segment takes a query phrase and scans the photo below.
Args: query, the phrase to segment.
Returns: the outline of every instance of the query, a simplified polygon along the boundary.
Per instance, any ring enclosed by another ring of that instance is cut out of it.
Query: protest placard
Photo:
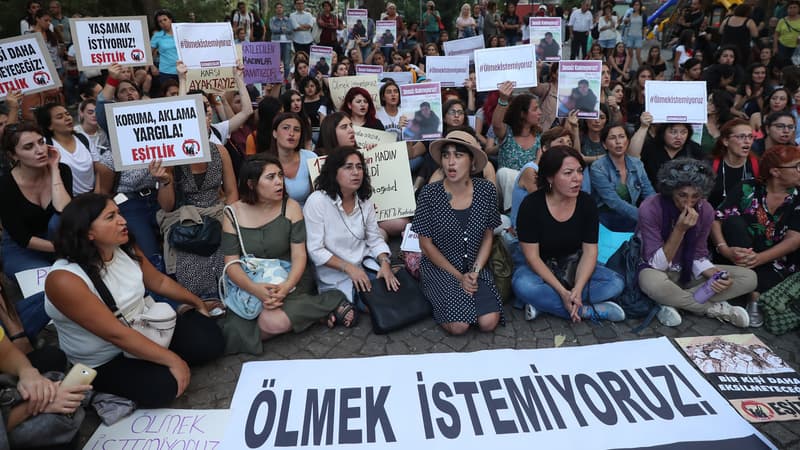
[[[379,76],[379,80],[391,79],[400,86],[400,85],[413,84],[413,76],[412,72],[408,71],[393,71],[391,72],[382,72]]]
[[[433,140],[441,138],[443,130],[441,92],[440,82],[431,82],[400,86],[401,99],[400,114],[408,118],[408,122],[403,131],[403,140]]]
[[[753,334],[737,334],[733,335],[675,338],[676,342],[707,379],[730,403],[744,418],[751,422],[787,421],[800,419],[800,405],[797,400],[800,395],[800,376],[771,349]]]
[[[131,168],[147,167],[153,160],[162,160],[164,166],[188,164],[198,162],[207,162],[211,160],[205,111],[201,94],[181,97],[171,97],[138,101],[111,103],[105,105],[115,170],[119,171]]]
[[[343,77],[332,77],[328,79],[329,89],[330,89],[331,99],[337,110],[341,108],[344,99],[348,91],[353,87],[361,87],[367,90],[371,94],[374,105],[379,105],[379,92],[378,77],[371,74],[369,75]]]
[[[408,223],[404,229],[400,249],[405,252],[422,252],[419,244],[419,235],[411,230],[413,223]]]
[[[427,56],[425,69],[427,81],[431,81],[440,82],[443,87],[463,87],[465,80],[469,78],[469,58],[465,55],[460,55],[456,56]]]
[[[357,146],[362,149],[366,148],[371,145],[373,146],[388,143],[397,142],[397,134],[390,132],[377,130],[365,127],[353,126]]]
[[[187,72],[187,78],[188,90],[202,90],[206,92],[223,92],[237,89],[232,67],[219,67],[221,68],[189,69]]]
[[[283,80],[283,76],[280,70],[281,55],[280,48],[280,42],[244,42],[242,45],[242,58],[244,66],[244,80],[246,84],[261,83],[281,83]]]
[[[236,67],[237,54],[232,31],[230,24],[226,22],[219,23],[173,23],[172,28],[179,59],[190,69],[195,69],[217,67]]]
[[[587,346],[524,350],[510,349],[361,358],[261,361],[244,363],[231,404],[231,415],[221,446],[223,450],[282,448],[416,449],[459,450],[478,448],[511,450],[580,448],[588,450],[605,449],[776,449],[750,424],[741,418],[665,337]]]
[[[682,123],[703,124],[707,123],[707,86],[705,81],[664,81],[648,80],[645,84],[645,110],[653,114],[653,123]]]
[[[530,37],[530,43],[536,46],[536,52],[537,60],[542,61],[558,61],[562,59],[562,19],[557,17],[530,17],[529,21]]]
[[[393,47],[397,39],[397,22],[394,20],[378,20],[376,23],[376,30],[374,40],[374,42],[379,44],[383,47]]]
[[[319,72],[326,77],[330,76],[333,48],[326,46],[312,45],[310,49],[309,60],[309,65],[311,68],[312,76]]]
[[[371,149],[362,149],[366,165],[366,169],[370,175],[373,194],[371,198],[376,208],[377,221],[381,221],[413,216],[415,212],[416,206],[406,144],[402,142],[393,142],[387,143],[382,143]],[[312,182],[316,179],[327,157],[323,156],[318,158],[307,160],[307,164]]]
[[[41,33],[33,33],[0,40],[0,99],[4,98],[12,91],[20,91],[24,94],[28,94],[55,89],[61,86],[61,82],[50,55],[44,42]]]
[[[45,280],[50,270],[50,266],[46,266],[44,267],[36,268],[22,271],[14,274],[15,277],[22,293],[22,298],[27,298],[40,292],[44,291]]]
[[[443,49],[446,56],[468,55],[470,62],[474,62],[474,51],[480,49],[484,49],[484,37],[480,35],[471,37],[445,41],[443,44]]]
[[[516,88],[533,87],[537,85],[537,79],[536,62],[532,45],[520,45],[510,47],[475,50],[475,64],[477,91],[481,92],[497,90],[498,85],[506,81],[513,81]]]
[[[557,117],[564,118],[568,116],[571,111],[576,110],[578,118],[587,119],[595,119],[599,117],[602,61],[587,60],[589,61],[564,60],[559,64],[558,77],[558,108]]]
[[[356,64],[355,71],[356,75],[364,75],[375,74],[377,75],[383,73],[383,66],[378,65]]]
[[[105,68],[114,63],[122,65],[148,65],[153,64],[146,16],[135,16],[131,17],[72,18],[70,18],[69,25],[74,44],[75,57],[79,70],[85,70],[89,68]]]
[[[86,450],[115,449],[202,449],[211,450],[217,448],[221,444],[230,412],[229,410],[177,409],[141,409],[111,425],[100,425],[82,449]]]
[[[346,9],[346,23],[349,38],[355,40],[364,40],[368,39],[368,9]]]

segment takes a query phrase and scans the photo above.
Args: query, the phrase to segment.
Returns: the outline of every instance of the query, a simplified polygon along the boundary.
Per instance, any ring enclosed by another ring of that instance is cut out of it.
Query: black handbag
[[[193,222],[185,224],[179,222],[175,224],[170,228],[169,237],[169,243],[174,249],[207,257],[212,255],[218,248],[221,242],[222,230],[222,226],[220,222],[212,217],[208,216],[202,216],[203,221],[201,225]]]
[[[557,278],[564,288],[570,290],[574,287],[577,269],[579,263],[582,255],[582,250],[578,250],[577,252],[565,256],[548,258],[545,262],[547,266]]]
[[[373,328],[374,334],[386,334],[432,316],[432,307],[430,303],[425,297],[419,286],[418,281],[411,276],[404,268],[395,273],[400,285],[398,292],[387,291],[385,280],[379,278],[373,282],[371,291],[359,293],[362,300],[368,306]]]

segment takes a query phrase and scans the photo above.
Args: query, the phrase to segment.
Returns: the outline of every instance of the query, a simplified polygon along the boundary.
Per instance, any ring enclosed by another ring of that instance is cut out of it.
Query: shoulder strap
[[[73,133],[76,137],[86,148],[86,149],[91,151],[91,145],[87,136],[82,133],[73,132]]]
[[[715,158],[712,163],[712,170],[715,175],[716,175],[720,165],[721,158]]]
[[[222,135],[220,131],[215,127],[212,124],[210,127],[213,134],[222,142]]]
[[[108,288],[100,276],[98,272],[88,270],[84,265],[80,265],[81,268],[91,280],[100,297],[115,316],[119,317],[121,315],[114,299]]]
[[[759,172],[759,165],[758,158],[752,153],[750,153],[749,158],[748,158],[751,165],[752,172],[754,176],[753,178],[756,178],[756,174],[757,176]]]
[[[240,245],[242,253],[242,256],[247,255],[247,253],[244,246],[240,228],[235,212],[234,208],[230,205],[226,205],[224,208],[224,212],[228,214],[232,222],[236,229],[237,235]]]
[[[281,212],[281,216],[285,216],[286,208],[288,200],[288,197],[284,197],[282,201]]]

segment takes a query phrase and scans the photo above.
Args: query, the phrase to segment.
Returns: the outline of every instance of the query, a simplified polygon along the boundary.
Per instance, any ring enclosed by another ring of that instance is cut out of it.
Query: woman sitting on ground
[[[354,322],[354,312],[349,312],[352,308],[340,291],[332,290],[316,296],[312,272],[307,264],[306,246],[306,230],[300,205],[289,197],[285,189],[283,172],[280,162],[274,156],[263,154],[249,157],[243,164],[238,187],[240,200],[232,205],[239,223],[239,230],[226,212],[223,227],[223,240],[221,246],[227,264],[243,257],[239,239],[248,253],[259,258],[275,258],[292,263],[287,280],[279,284],[263,284],[252,281],[237,263],[228,266],[227,273],[231,281],[260,300],[264,308],[255,321],[247,321],[229,313],[224,328],[229,351],[241,349],[231,349],[232,341],[227,322],[232,320],[246,322],[236,328],[244,327],[248,332],[237,331],[236,336],[243,340],[239,343],[244,348],[251,348],[256,334],[262,340],[291,331],[301,332],[321,319],[328,318],[331,327],[336,321],[350,327]]]
[[[189,365],[198,365],[217,359],[224,350],[223,338],[214,320],[208,317],[207,305],[198,297],[170,278],[158,271],[135,245],[127,229],[126,222],[114,201],[104,195],[88,193],[75,198],[63,211],[55,245],[56,252],[60,259],[55,262],[45,282],[45,309],[55,324],[61,348],[71,362],[84,364],[98,371],[93,384],[97,392],[105,392],[133,400],[139,407],[150,408],[165,407],[184,392],[190,381]],[[122,316],[128,321],[145,307],[145,289],[194,308],[179,314],[169,348],[162,347],[118,319],[100,295],[103,283]],[[134,357],[124,356],[124,351]]]
[[[756,274],[751,270],[735,266],[716,266],[709,260],[708,239],[714,217],[714,209],[705,199],[715,180],[707,163],[687,158],[679,158],[663,164],[657,175],[659,194],[646,199],[639,208],[639,222],[637,232],[642,242],[641,257],[646,266],[638,275],[639,286],[644,293],[662,306],[657,318],[666,326],[678,326],[682,320],[679,309],[729,322],[738,327],[747,327],[749,323],[748,315],[744,308],[732,306],[725,301],[752,292],[756,286]],[[711,284],[714,295],[703,304],[695,300],[694,293],[719,271],[726,271],[729,277],[718,279]]]
[[[599,223],[597,209],[589,194],[581,191],[586,164],[577,150],[564,146],[557,146],[549,149],[540,159],[537,182],[538,190],[527,196],[520,206],[517,218],[516,229],[525,263],[516,267],[512,281],[512,286],[517,299],[516,307],[525,307],[525,318],[532,321],[540,310],[576,322],[586,319],[624,320],[625,314],[621,307],[610,300],[618,296],[625,286],[622,278],[611,270],[597,264]],[[569,273],[569,259],[578,265],[573,274]]]
[[[321,123],[319,140],[314,152],[320,156],[326,155],[335,148],[342,146],[356,147],[355,134],[352,122],[347,114],[343,112],[336,112],[327,116]]]
[[[444,180],[425,186],[419,194],[412,230],[418,234],[423,256],[420,267],[423,293],[433,306],[435,321],[451,334],[458,335],[466,333],[471,324],[477,324],[482,331],[493,331],[502,318],[502,302],[491,273],[487,265],[491,251],[494,228],[501,224],[497,206],[497,193],[493,183],[472,175],[480,172],[487,163],[487,157],[474,137],[466,131],[455,130],[430,145],[431,157],[441,165],[445,175]]]
[[[743,119],[734,119],[725,123],[720,130],[720,135],[712,151],[713,165],[713,171],[715,175],[715,184],[708,198],[710,205],[717,207],[727,196],[727,192],[735,192],[739,183],[759,177],[759,165],[757,157],[751,151],[751,147],[754,141],[753,129],[749,122]]]
[[[751,328],[763,325],[763,319],[758,309],[757,302],[759,295],[776,285],[797,270],[795,253],[800,246],[800,202],[797,187],[800,183],[800,150],[797,146],[778,145],[765,152],[760,161],[760,178],[743,181],[734,188],[728,190],[725,199],[717,209],[716,219],[712,225],[712,239],[719,254],[727,260],[738,266],[754,270],[757,276],[758,284],[747,306]]]

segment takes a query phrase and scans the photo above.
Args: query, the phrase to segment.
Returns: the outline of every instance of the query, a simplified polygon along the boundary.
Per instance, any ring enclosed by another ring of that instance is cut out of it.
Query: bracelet
[[[116,79],[110,76],[108,76],[106,81],[106,85],[107,84],[113,87],[117,87],[119,84],[119,80]]]
[[[728,245],[727,243],[720,243],[715,246],[715,248],[718,252],[719,250],[719,248],[724,246],[725,247],[729,246]]]
[[[169,180],[169,181],[163,183],[159,183],[159,188],[161,187],[165,187],[170,185],[172,181],[173,180]]]
[[[481,269],[481,268],[476,262],[472,267],[472,272],[477,273],[479,273]]]
[[[27,338],[27,336],[24,332],[21,332],[11,336],[9,336],[9,340],[12,341],[17,340],[23,338]]]
[[[498,106],[507,107],[509,104],[510,103],[506,100],[498,99],[498,103],[497,101]]]

